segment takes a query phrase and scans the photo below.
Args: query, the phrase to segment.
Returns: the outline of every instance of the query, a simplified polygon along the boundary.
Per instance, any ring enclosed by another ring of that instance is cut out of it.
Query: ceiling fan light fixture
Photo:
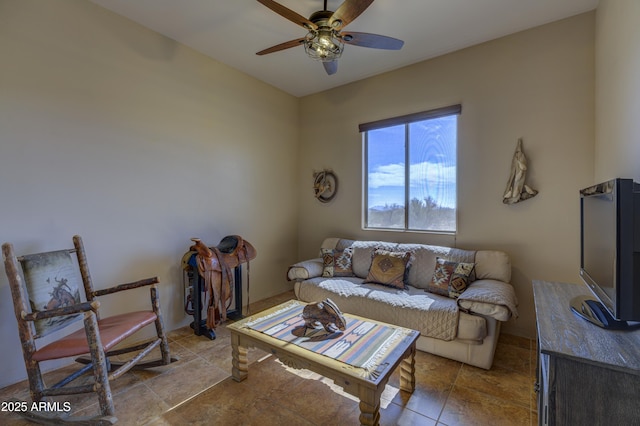
[[[313,13],[307,18],[273,0],[256,0],[281,16],[305,29],[308,33],[304,37],[282,43],[260,51],[255,54],[262,55],[280,51],[298,46],[302,44],[308,57],[323,63],[323,67],[328,75],[334,75],[337,71],[337,59],[341,57],[345,44],[377,49],[396,50],[401,49],[404,43],[402,40],[376,34],[359,32],[342,33],[341,31],[368,8],[375,0],[343,0],[341,5],[333,11],[327,9],[327,0],[324,0],[324,9]]]
[[[309,57],[315,60],[326,62],[334,61],[340,57],[344,49],[344,44],[340,38],[335,36],[334,32],[329,29],[320,28],[316,31],[310,31],[305,38],[304,43],[303,42],[305,51]]]

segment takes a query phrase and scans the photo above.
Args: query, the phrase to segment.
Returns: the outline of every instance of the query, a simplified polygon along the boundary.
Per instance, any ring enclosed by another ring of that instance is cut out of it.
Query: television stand
[[[570,284],[542,281],[533,281],[533,288],[538,337],[537,378],[536,388],[538,393],[538,419],[540,425],[637,425],[640,418],[639,392],[640,382],[640,330],[619,331],[600,328],[574,315],[568,307],[570,300],[578,296],[588,296],[590,292],[585,285]]]
[[[629,322],[615,319],[604,306],[602,303],[589,296],[581,295],[571,299],[570,303],[570,307],[573,312],[580,317],[602,328],[606,329],[625,330],[630,328]]]

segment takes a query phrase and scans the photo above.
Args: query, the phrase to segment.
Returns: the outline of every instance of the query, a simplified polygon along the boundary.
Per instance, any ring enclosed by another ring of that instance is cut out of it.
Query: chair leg
[[[160,346],[162,358],[162,365],[168,365],[173,361],[170,356],[170,352],[168,342],[165,331],[163,321],[162,313],[158,293],[157,288],[154,284],[150,289],[151,298],[153,310],[156,315],[155,325],[156,331],[158,337],[161,341]]]
[[[102,416],[115,416],[115,411],[108,375],[108,370],[107,361],[99,334],[97,321],[95,313],[92,311],[86,313],[84,321],[90,351],[93,362],[93,369],[95,384],[95,389],[98,396]]]
[[[45,388],[45,386],[38,361],[30,360],[26,362],[26,367],[28,379],[30,390],[30,394],[32,401],[37,402],[41,400],[43,396],[42,392]]]

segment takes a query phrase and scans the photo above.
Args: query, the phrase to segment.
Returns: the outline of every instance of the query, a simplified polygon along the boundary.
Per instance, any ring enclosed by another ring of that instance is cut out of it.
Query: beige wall
[[[251,301],[289,290],[284,271],[296,259],[298,99],[284,93],[86,1],[9,0],[0,2],[0,197],[2,201],[0,240],[13,242],[18,254],[71,246],[71,237],[77,233],[84,237],[94,280],[98,287],[155,275],[161,279],[161,301],[169,329],[190,323],[183,311],[181,256],[188,249],[190,237],[198,236],[213,246],[226,234],[240,233],[255,245],[259,254],[251,266]],[[0,387],[25,377],[8,284],[4,272],[0,276]],[[102,305],[107,314],[148,307],[148,290],[128,297],[113,297]]]
[[[502,249],[510,254],[513,266],[513,281],[520,303],[520,319],[506,323],[505,330],[527,336],[535,336],[535,318],[530,280],[539,279],[579,282],[579,218],[578,189],[593,181],[594,99],[594,13],[588,13],[486,43],[336,89],[303,98],[301,104],[300,201],[299,244],[300,257],[315,256],[323,237],[334,236],[453,245],[463,248]],[[361,226],[361,183],[362,159],[359,123],[450,105],[462,103],[462,113],[459,120],[459,231],[456,238],[426,234],[362,231]],[[516,142],[522,136],[530,167],[528,177],[531,186],[541,191],[537,197],[516,205],[503,205],[502,198]],[[311,188],[312,172],[326,167],[334,169],[340,180],[340,191],[334,201],[324,205],[315,201]]]
[[[595,183],[617,177],[632,178],[640,182],[640,2],[636,0],[600,0],[596,21],[596,114],[595,161]]]

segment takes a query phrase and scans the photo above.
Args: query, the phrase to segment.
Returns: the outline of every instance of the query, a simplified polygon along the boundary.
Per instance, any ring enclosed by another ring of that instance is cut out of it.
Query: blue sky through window
[[[404,207],[405,199],[404,191],[405,183],[405,125],[391,127],[368,131],[368,204],[371,208],[389,206],[396,204]]]
[[[410,149],[409,188],[409,199],[416,198],[421,201],[431,197],[440,207],[456,208],[456,162],[457,114],[433,119],[411,123],[409,127]],[[368,186],[368,208],[378,208],[395,204],[405,206],[405,124],[391,127],[368,131],[368,156],[367,160]]]

